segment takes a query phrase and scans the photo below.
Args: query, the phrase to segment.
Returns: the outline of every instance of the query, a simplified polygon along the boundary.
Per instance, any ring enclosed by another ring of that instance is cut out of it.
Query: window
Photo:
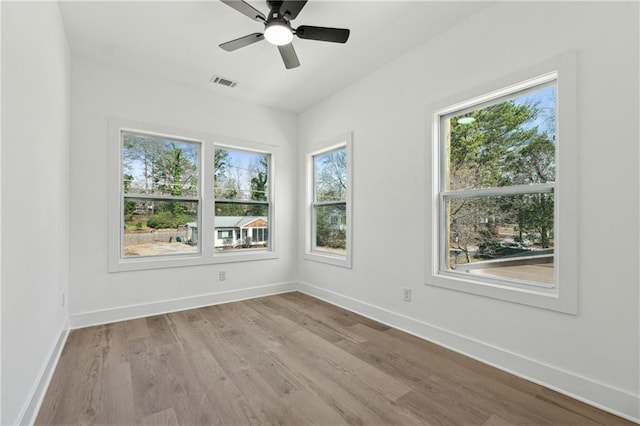
[[[199,186],[200,143],[122,130],[122,163],[123,223],[124,221],[122,252],[123,257],[157,256],[181,254],[193,254],[199,252],[198,241],[192,241],[187,235],[188,224],[199,222],[200,191]]]
[[[308,225],[306,258],[342,266],[350,267],[351,261],[350,253],[351,181],[350,168],[351,137],[348,135],[314,147],[317,149],[307,155],[308,189],[308,214],[307,221]]]
[[[433,148],[430,154],[433,167],[432,194],[427,211],[429,217],[427,254],[431,259],[427,268],[427,284],[568,312],[576,312],[576,231],[570,215],[576,209],[575,184],[575,115],[568,108],[572,105],[575,112],[575,86],[574,60],[566,57],[557,61],[555,69],[443,107],[436,107],[432,117]],[[568,111],[561,117],[557,111]]]
[[[119,271],[274,258],[273,223],[272,159],[274,149],[260,144],[186,132],[174,131],[112,119],[110,125],[114,148],[110,151],[112,163],[110,201],[109,271]]]
[[[223,147],[216,147],[215,153],[214,191],[215,199],[215,226],[216,230],[224,228],[228,234],[223,238],[218,238],[215,243],[215,252],[224,253],[251,250],[268,250],[267,232],[269,225],[269,182],[270,154],[240,150]]]
[[[233,238],[233,231],[231,230],[218,230],[218,239],[224,239]]]
[[[538,84],[481,104],[440,116],[440,167],[442,175],[439,189],[440,271],[471,276],[480,280],[488,278],[506,282],[552,287],[554,283],[554,200],[556,157],[556,75],[551,73]]]

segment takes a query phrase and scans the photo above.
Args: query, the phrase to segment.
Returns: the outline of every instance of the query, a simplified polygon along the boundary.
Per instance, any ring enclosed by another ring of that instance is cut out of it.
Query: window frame
[[[498,79],[481,87],[475,88],[427,106],[427,143],[431,145],[427,151],[427,164],[431,166],[431,173],[427,173],[427,197],[425,209],[426,226],[425,263],[425,284],[448,289],[571,314],[577,314],[578,234],[575,218],[577,214],[577,152],[578,148],[576,107],[576,54],[572,51],[543,63]],[[456,115],[503,98],[552,81],[556,82],[556,178],[554,183],[470,190],[446,191],[448,196],[462,197],[471,195],[477,196],[506,195],[517,193],[549,191],[554,193],[554,285],[525,283],[514,280],[469,276],[449,271],[442,267],[446,261],[446,244],[442,243],[446,232],[445,209],[442,183],[446,173],[443,163],[446,159],[443,147],[446,141],[442,139],[441,117]]]
[[[245,251],[215,252],[214,246],[214,256],[221,259],[228,258],[232,259],[236,256],[243,256],[243,260],[255,260],[251,257],[255,255],[259,256],[273,251],[274,242],[272,237],[273,233],[274,212],[273,193],[273,170],[274,156],[272,152],[263,149],[242,147],[225,143],[216,143],[213,148],[214,154],[216,149],[225,149],[257,154],[266,155],[268,159],[268,176],[267,180],[268,188],[267,192],[268,196],[267,201],[245,200],[232,200],[222,199],[218,200],[215,196],[215,191],[213,191],[213,204],[215,210],[215,204],[219,201],[231,204],[241,204],[266,205],[268,210],[268,229],[269,229],[266,249],[248,249]],[[213,243],[215,245],[215,237]]]
[[[166,127],[117,118],[111,116],[108,121],[108,136],[109,144],[108,159],[109,163],[108,178],[108,272],[116,272],[154,269],[272,259],[278,258],[275,207],[276,202],[274,178],[275,174],[274,165],[280,149],[276,146],[205,133]],[[200,144],[199,162],[198,203],[198,239],[199,249],[197,253],[133,257],[124,257],[124,201],[126,197],[123,190],[123,131],[145,135],[164,137],[187,142],[195,142]],[[268,191],[269,195],[269,239],[266,250],[249,250],[245,252],[216,253],[214,247],[217,234],[214,227],[214,157],[216,148],[225,148],[269,155]]]
[[[200,140],[153,132],[142,132],[122,127],[119,131],[119,135],[121,155],[120,160],[120,187],[123,187],[124,174],[122,166],[124,161],[123,155],[124,137],[125,132],[129,134],[133,134],[141,136],[149,136],[169,139],[176,142],[182,142],[199,145],[197,165],[198,171],[198,183],[195,197],[163,195],[148,195],[142,194],[132,195],[128,195],[122,191],[121,196],[120,217],[123,221],[124,215],[124,211],[127,199],[138,200],[163,201],[197,202],[197,220],[199,227],[201,223],[202,191],[202,174],[203,144]],[[137,257],[125,257],[125,235],[123,223],[121,221],[120,232],[120,251],[119,255],[121,259],[134,259]],[[180,255],[168,255],[144,256],[145,258],[154,257],[152,258],[171,259],[192,255],[199,255],[203,248],[198,241],[197,252]]]
[[[353,204],[352,199],[353,177],[353,150],[352,133],[348,133],[314,145],[306,152],[304,162],[306,170],[305,237],[305,249],[303,259],[349,268],[352,268],[352,214]],[[345,201],[316,201],[316,177],[315,158],[341,149],[346,149],[346,169],[347,178]],[[315,249],[316,233],[316,211],[317,207],[345,204],[346,214],[345,232],[346,242],[346,251],[344,255]]]

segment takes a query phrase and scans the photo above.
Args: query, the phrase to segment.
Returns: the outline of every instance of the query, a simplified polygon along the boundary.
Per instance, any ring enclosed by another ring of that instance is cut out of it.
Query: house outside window
[[[275,147],[210,135],[161,128],[157,126],[110,119],[110,136],[114,142],[110,155],[111,173],[110,183],[109,268],[111,272],[276,258],[273,237],[273,171],[271,167]],[[206,176],[212,183],[203,185]]]
[[[350,267],[351,263],[351,175],[351,135],[346,135],[316,146],[313,151],[306,155],[308,182],[307,195],[308,201],[306,249],[305,258],[346,267]]]
[[[575,53],[570,52],[547,62],[496,80],[483,87],[436,103],[428,108],[431,125],[431,149],[427,151],[427,161],[431,166],[429,182],[430,193],[427,204],[426,284],[503,300],[570,313],[577,313],[577,227],[574,219],[577,213],[577,157]]]
[[[234,252],[248,250],[268,250],[267,230],[269,226],[270,210],[269,178],[270,172],[270,154],[233,149],[225,147],[216,147],[215,156],[214,190],[215,204],[215,229],[227,229],[233,231],[233,237],[221,240],[217,239],[215,243],[215,251],[219,253]]]

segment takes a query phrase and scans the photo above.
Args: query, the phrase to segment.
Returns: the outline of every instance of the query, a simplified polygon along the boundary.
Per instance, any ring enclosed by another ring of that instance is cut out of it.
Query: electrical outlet
[[[403,300],[406,302],[410,302],[411,300],[411,289],[409,288],[404,288],[403,291]]]
[[[227,278],[227,274],[225,270],[221,270],[220,272],[219,270],[219,281],[225,281]]]
[[[64,307],[65,307],[66,299],[66,295],[64,291],[62,294],[62,302],[61,306]]]

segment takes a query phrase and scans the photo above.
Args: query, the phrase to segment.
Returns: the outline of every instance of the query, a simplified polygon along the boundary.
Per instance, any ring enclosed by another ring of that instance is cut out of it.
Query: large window
[[[113,143],[112,158],[110,233],[110,271],[117,271],[203,264],[221,262],[255,260],[275,257],[273,237],[272,169],[273,149],[260,144],[186,132],[161,129],[155,126],[123,122],[113,119],[111,126]]]
[[[317,149],[307,155],[308,189],[308,225],[306,258],[344,266],[350,267],[350,225],[351,209],[350,202],[351,186],[350,165],[351,139],[348,135],[314,147]]]
[[[575,56],[569,54],[552,62],[504,79],[506,84],[493,83],[494,89],[435,105],[431,117],[433,146],[429,153],[432,169],[431,182],[432,194],[428,205],[427,284],[567,312],[575,312],[577,308],[577,233],[574,220],[576,209]],[[521,78],[545,68],[552,68],[533,77]]]
[[[441,165],[439,222],[441,231],[440,240],[440,271],[471,276],[479,280],[491,279],[509,284],[514,283],[544,286],[554,286],[554,231],[556,227],[554,209],[554,194],[556,170],[556,76],[551,74],[538,84],[493,100],[440,116],[440,157]]]

